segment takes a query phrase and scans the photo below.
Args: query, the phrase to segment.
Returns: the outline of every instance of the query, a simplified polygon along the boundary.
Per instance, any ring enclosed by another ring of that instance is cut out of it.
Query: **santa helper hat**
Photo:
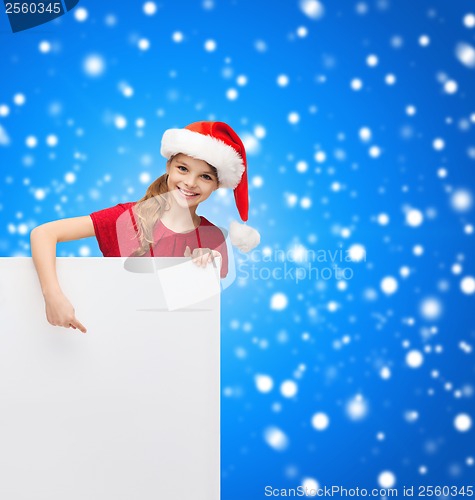
[[[188,125],[182,129],[167,129],[163,136],[161,146],[161,154],[168,159],[177,154],[181,153],[205,161],[217,169],[220,187],[233,189],[236,205],[242,221],[247,221],[249,208],[247,166],[246,154],[244,146],[240,138],[230,126],[223,122],[200,121]],[[235,221],[231,221],[229,233],[232,244],[244,252],[248,252],[257,246],[260,241],[260,235],[255,229]]]

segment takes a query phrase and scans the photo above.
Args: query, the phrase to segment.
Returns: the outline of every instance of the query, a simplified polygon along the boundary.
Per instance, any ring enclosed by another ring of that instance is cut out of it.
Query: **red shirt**
[[[176,233],[168,228],[159,220],[154,229],[154,245],[143,257],[184,257],[185,247],[189,245],[191,252],[196,248],[209,248],[219,251],[222,257],[221,278],[225,277],[228,272],[228,259],[225,238],[221,230],[202,216],[200,224],[196,229],[185,233]],[[113,207],[91,213],[90,216],[93,222],[96,237],[103,256],[108,257],[130,257],[140,246],[135,227],[134,215],[131,208],[136,204],[132,202],[117,205]]]

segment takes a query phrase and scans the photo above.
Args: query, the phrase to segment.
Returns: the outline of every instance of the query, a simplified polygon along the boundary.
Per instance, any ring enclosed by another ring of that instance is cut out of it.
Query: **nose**
[[[196,186],[196,179],[195,175],[191,174],[189,174],[186,178],[184,183],[185,183],[186,186],[190,188]]]

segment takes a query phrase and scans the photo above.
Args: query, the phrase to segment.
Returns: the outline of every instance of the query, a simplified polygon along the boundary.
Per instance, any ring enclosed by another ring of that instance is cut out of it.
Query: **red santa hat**
[[[223,122],[200,121],[191,124],[181,129],[167,129],[163,136],[161,146],[161,154],[168,159],[177,154],[181,153],[207,162],[217,169],[220,187],[233,189],[236,205],[242,221],[247,221],[249,205],[248,192],[247,164],[245,148],[240,138],[230,126]],[[257,246],[260,241],[260,235],[255,229],[232,220],[230,227],[230,237],[232,244],[244,252],[248,252]]]

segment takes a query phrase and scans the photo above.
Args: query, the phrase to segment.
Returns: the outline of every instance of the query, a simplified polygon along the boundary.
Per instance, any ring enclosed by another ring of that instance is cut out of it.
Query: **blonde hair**
[[[133,208],[136,226],[136,233],[135,237],[139,240],[140,245],[138,249],[134,252],[133,256],[144,256],[155,243],[153,236],[155,226],[165,211],[170,209],[170,205],[167,201],[165,194],[169,191],[167,182],[169,174],[165,173],[154,181],[147,189],[145,194],[136,204]],[[218,173],[216,168],[208,164],[215,174],[218,179]],[[176,154],[167,161],[168,166],[172,161]]]
[[[169,205],[164,196],[160,196],[169,191],[168,190],[167,180],[169,175],[165,173],[154,181],[147,189],[145,194],[136,204],[133,208],[136,226],[136,233],[135,237],[139,240],[140,245],[138,249],[134,252],[134,256],[144,256],[154,243],[153,236],[154,227],[162,215],[165,210],[169,209]]]

